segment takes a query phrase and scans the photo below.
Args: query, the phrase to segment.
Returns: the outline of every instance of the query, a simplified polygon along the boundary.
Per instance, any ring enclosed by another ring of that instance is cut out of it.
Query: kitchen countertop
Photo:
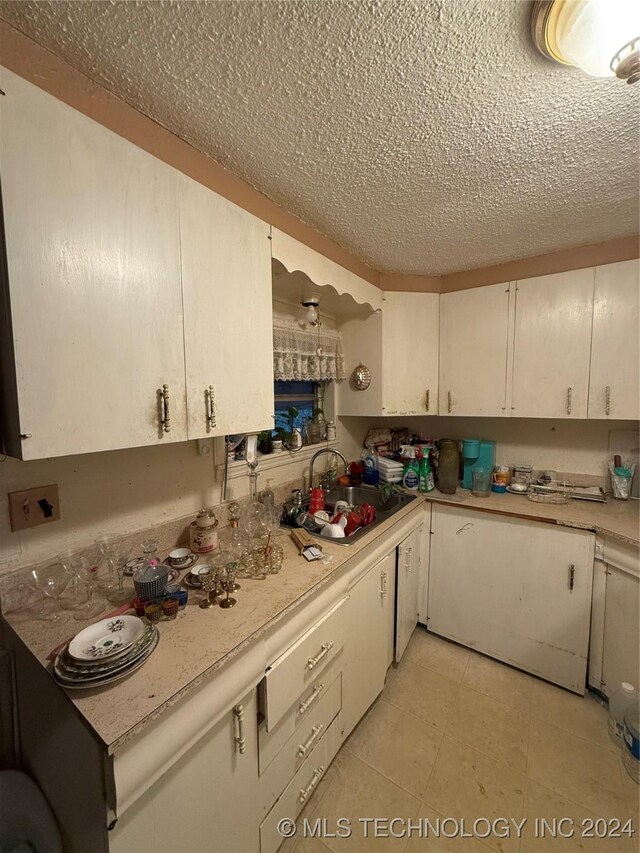
[[[202,595],[197,592],[190,592],[188,605],[176,620],[159,622],[160,642],[157,649],[136,673],[107,689],[65,691],[70,700],[111,754],[137,734],[166,708],[178,701],[284,618],[296,607],[327,584],[347,562],[425,503],[423,495],[418,497],[350,546],[340,546],[323,540],[323,552],[333,558],[329,565],[304,560],[285,529],[276,536],[284,551],[283,567],[279,575],[270,575],[264,580],[239,579],[242,588],[235,596],[239,603],[229,610],[216,607],[203,610],[197,607]],[[54,648],[95,620],[66,623],[59,626],[9,613],[4,618],[20,639],[44,667],[51,668],[47,657]]]
[[[597,533],[637,547],[640,543],[640,505],[638,501],[620,501],[609,497],[605,503],[570,499],[568,503],[562,505],[538,503],[530,500],[524,495],[491,493],[490,497],[476,497],[470,491],[459,488],[454,495],[446,495],[436,490],[428,494],[428,500],[432,502],[458,506],[465,508],[538,520],[583,529],[592,530]]]
[[[197,606],[201,595],[192,593],[187,608],[174,620],[159,623],[161,639],[158,649],[140,670],[107,690],[68,691],[67,695],[111,754],[142,730],[146,724],[159,716],[166,707],[187,696],[189,692],[282,620],[297,606],[327,584],[346,563],[427,501],[482,511],[537,520],[590,530],[638,547],[639,503],[609,500],[604,504],[573,500],[565,505],[538,504],[520,496],[494,493],[488,498],[479,498],[460,488],[455,495],[446,495],[436,490],[426,497],[421,495],[348,548],[325,541],[323,551],[333,559],[328,566],[319,561],[310,563],[300,556],[286,531],[281,531],[276,539],[284,547],[284,561],[281,573],[262,580],[243,580],[236,607],[225,611],[217,606],[203,611]],[[45,622],[10,614],[5,619],[20,639],[44,667],[48,667],[47,655],[73,632],[85,627],[82,622],[52,626]]]

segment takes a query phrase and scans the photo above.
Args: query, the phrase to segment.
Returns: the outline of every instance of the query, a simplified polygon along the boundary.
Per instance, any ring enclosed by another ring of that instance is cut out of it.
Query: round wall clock
[[[361,364],[354,369],[352,376],[353,384],[356,390],[366,390],[369,386],[371,382],[371,374],[369,368]]]

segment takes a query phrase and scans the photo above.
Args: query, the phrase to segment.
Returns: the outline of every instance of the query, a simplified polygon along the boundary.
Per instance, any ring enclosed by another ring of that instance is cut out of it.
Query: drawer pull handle
[[[209,428],[212,429],[216,428],[217,424],[216,418],[215,397],[215,391],[214,386],[210,385],[208,388],[208,393],[207,397],[208,409],[207,420]]]
[[[571,592],[574,590],[575,582],[575,567],[572,563],[569,568],[569,589]]]
[[[605,393],[605,412],[606,416],[609,416],[611,412],[611,391],[610,386],[606,386]]]
[[[452,413],[452,398],[451,391],[448,391],[447,398],[447,405],[448,413]]]
[[[333,647],[333,642],[330,642],[322,644],[320,652],[315,657],[311,657],[308,659],[306,667],[309,671],[315,668],[320,661],[330,652]]]
[[[572,411],[572,391],[574,390],[570,386],[567,390],[567,402],[566,411],[567,415],[571,415]]]
[[[233,711],[235,728],[234,743],[240,755],[245,753],[246,743],[244,735],[244,708],[242,704],[238,704]]]
[[[430,407],[430,389],[427,389],[426,392],[425,407],[427,412],[429,411]]]
[[[299,803],[304,804],[317,785],[324,772],[324,766],[320,765],[314,772],[312,778],[307,787],[300,790]]]
[[[163,384],[162,388],[159,393],[160,397],[160,425],[164,432],[166,433],[170,432],[171,428],[169,396],[169,388],[168,384]]]
[[[299,745],[298,750],[298,756],[303,757],[309,750],[324,729],[324,724],[319,724],[311,728],[312,732],[310,736],[304,744]]]
[[[316,685],[308,698],[299,704],[299,713],[304,714],[309,708],[318,698],[324,689],[325,685],[321,683]]]
[[[408,547],[405,553],[405,569],[410,573],[412,569],[412,547]]]

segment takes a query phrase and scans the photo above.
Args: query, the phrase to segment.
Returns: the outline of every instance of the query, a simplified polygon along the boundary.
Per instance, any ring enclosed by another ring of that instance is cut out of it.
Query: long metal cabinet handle
[[[300,789],[299,801],[301,804],[306,802],[318,783],[324,772],[324,766],[320,765],[314,772],[311,780],[306,788]]]
[[[246,743],[244,735],[244,708],[242,704],[238,704],[233,710],[235,729],[234,742],[238,752],[241,754],[245,754]]]
[[[452,398],[451,391],[448,391],[448,396],[447,394],[448,400],[448,412],[451,413],[452,411]]]
[[[405,553],[405,568],[408,572],[412,572],[412,548],[408,547]]]
[[[168,384],[163,384],[160,394],[161,413],[160,422],[165,433],[169,433],[171,428],[169,394],[169,388]]]
[[[606,386],[605,391],[605,412],[606,416],[609,416],[611,411],[611,391],[610,386]]]
[[[380,593],[382,598],[385,599],[388,597],[387,582],[387,574],[384,570],[381,573],[381,582]]]
[[[566,411],[567,415],[570,415],[572,410],[572,390],[573,390],[570,386],[567,390],[567,402]]]
[[[319,724],[312,727],[311,734],[305,743],[299,745],[298,750],[298,756],[303,757],[309,750],[324,729],[324,724]]]
[[[426,392],[425,407],[427,412],[429,411],[430,407],[430,389],[427,389]]]
[[[569,568],[569,590],[572,591],[574,590],[575,580],[575,567],[572,563]]]
[[[215,428],[217,424],[216,423],[215,395],[214,386],[210,385],[208,388],[208,413],[207,417],[208,423],[210,428]]]
[[[334,645],[332,641],[321,645],[321,649],[319,653],[314,657],[310,657],[307,662],[306,667],[307,670],[311,670],[315,668],[320,661],[330,652]]]
[[[316,685],[308,698],[300,703],[298,709],[300,714],[304,714],[319,697],[324,689],[325,685],[321,683]]]

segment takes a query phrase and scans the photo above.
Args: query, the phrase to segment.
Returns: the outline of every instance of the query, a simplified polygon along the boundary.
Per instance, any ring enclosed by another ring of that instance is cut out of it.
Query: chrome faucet
[[[316,452],[310,461],[310,477],[309,488],[312,489],[314,484],[313,478],[314,472],[314,465],[317,458],[324,454],[334,454],[340,458],[343,461],[345,469],[345,474],[347,474],[349,463],[345,456],[338,450],[331,448],[323,448]]]

